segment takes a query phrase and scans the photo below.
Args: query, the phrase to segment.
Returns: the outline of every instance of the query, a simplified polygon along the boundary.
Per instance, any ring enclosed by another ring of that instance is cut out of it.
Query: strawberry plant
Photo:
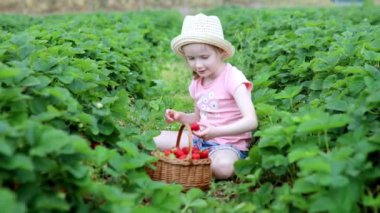
[[[220,16],[224,27],[225,37],[234,44],[237,51],[231,62],[242,70],[254,84],[252,96],[260,122],[259,129],[252,133],[255,141],[250,150],[248,158],[237,162],[235,166],[237,177],[230,181],[213,182],[210,191],[191,190],[182,193],[182,186],[151,181],[144,168],[157,160],[148,153],[156,148],[151,139],[159,134],[159,129],[168,128],[163,122],[162,112],[165,108],[180,107],[185,111],[193,109],[190,101],[184,97],[187,93],[184,76],[190,76],[169,48],[170,41],[180,30],[182,16],[175,11],[51,15],[47,16],[0,15],[0,160],[0,204],[5,212],[55,212],[59,211],[102,212],[252,212],[256,211],[319,212],[376,212],[379,207],[379,152],[380,130],[379,94],[380,76],[379,7],[372,7],[274,9],[255,10],[237,7],[219,8],[206,12]],[[186,156],[188,149],[168,150],[161,154],[174,158]],[[209,153],[193,149],[194,158],[207,158]]]
[[[373,90],[379,83],[379,48],[378,44],[379,24],[378,8],[365,9],[365,14],[360,7],[344,10],[336,8],[316,10],[312,9],[273,11],[268,10],[256,11],[246,10],[242,13],[239,7],[239,14],[233,9],[228,12],[213,11],[226,20],[226,35],[237,43],[238,54],[235,60],[252,80],[255,86],[253,96],[260,122],[260,128],[253,134],[258,143],[250,150],[249,157],[245,160],[237,162],[236,169],[238,174],[254,192],[253,199],[251,190],[244,191],[240,199],[256,203],[257,209],[286,210],[298,209],[304,211],[356,212],[379,205],[374,203],[368,204],[367,199],[375,197],[378,185],[374,182],[378,175],[377,161],[372,160],[379,150],[378,137],[379,115],[378,111],[379,103]],[[234,22],[227,21],[234,16]]]

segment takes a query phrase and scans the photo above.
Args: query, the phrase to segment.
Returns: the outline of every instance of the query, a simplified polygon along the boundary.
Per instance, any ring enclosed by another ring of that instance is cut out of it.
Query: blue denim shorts
[[[220,144],[210,141],[204,141],[203,139],[196,137],[193,140],[193,146],[197,147],[198,149],[203,150],[207,149],[209,150],[209,154],[212,155],[212,153],[218,150],[224,150],[222,149],[230,150],[234,152],[238,155],[240,159],[243,159],[247,157],[248,155],[248,151],[243,151],[236,148],[233,145],[229,144]]]

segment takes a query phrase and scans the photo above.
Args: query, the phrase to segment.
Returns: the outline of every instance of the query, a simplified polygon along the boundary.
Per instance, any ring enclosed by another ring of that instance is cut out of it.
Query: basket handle
[[[186,126],[186,130],[188,131],[188,137],[189,151],[186,157],[187,160],[191,158],[192,152],[192,131],[189,125],[187,124],[181,124],[180,128],[178,132],[176,143],[176,147],[178,148],[180,144],[181,137],[184,129]]]

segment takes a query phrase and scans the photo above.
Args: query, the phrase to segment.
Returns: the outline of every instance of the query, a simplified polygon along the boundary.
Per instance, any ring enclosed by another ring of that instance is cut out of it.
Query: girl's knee
[[[219,150],[214,153],[213,153],[211,157],[212,161],[211,168],[212,168],[213,176],[217,179],[227,179],[233,176],[234,174],[234,163],[239,159],[235,152],[234,152],[230,150]]]
[[[227,179],[233,176],[234,174],[234,161],[232,161],[228,159],[218,159],[220,160],[216,161],[211,164],[213,175],[216,179]]]

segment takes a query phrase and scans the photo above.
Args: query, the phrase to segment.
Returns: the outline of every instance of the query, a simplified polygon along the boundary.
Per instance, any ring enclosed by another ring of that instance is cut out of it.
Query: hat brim
[[[233,56],[235,50],[231,43],[226,40],[220,38],[215,36],[209,35],[210,36],[201,35],[203,36],[189,35],[183,36],[185,35],[179,35],[172,40],[171,45],[172,50],[178,55],[180,56],[184,56],[184,54],[182,48],[185,45],[193,43],[203,43],[212,45],[220,48],[225,51],[225,58],[229,58]]]

